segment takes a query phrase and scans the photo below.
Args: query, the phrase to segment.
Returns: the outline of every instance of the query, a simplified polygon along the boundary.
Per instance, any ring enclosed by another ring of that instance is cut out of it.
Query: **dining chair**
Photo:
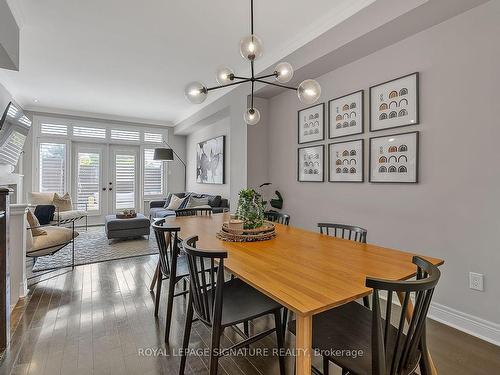
[[[281,213],[272,211],[268,211],[264,213],[264,215],[265,219],[272,222],[276,222],[280,224],[287,225],[289,225],[290,220],[290,216],[286,214]]]
[[[211,216],[213,211],[212,208],[204,207],[195,207],[193,208],[189,208],[179,209],[175,211],[176,215],[176,217],[183,216]]]
[[[318,223],[317,225],[319,229],[321,234],[324,234],[339,238],[341,238],[363,243],[366,243],[367,239],[367,230],[363,228],[355,226],[342,224],[326,223]],[[366,307],[370,307],[369,299],[368,295],[363,298],[363,303]]]
[[[199,237],[193,236],[183,241],[183,247],[188,260],[190,280],[189,294],[179,374],[184,374],[192,324],[196,313],[197,319],[211,329],[209,375],[217,375],[219,357],[230,354],[275,332],[277,337],[277,344],[279,351],[279,361],[280,375],[285,375],[285,363],[282,351],[283,347],[283,336],[280,313],[281,305],[239,279],[224,282],[224,261],[227,257],[227,252],[197,249],[196,244]],[[274,314],[275,327],[249,337],[236,327],[237,324],[270,314]],[[244,340],[230,347],[221,350],[220,345],[221,336],[226,327],[233,327]]]
[[[159,306],[161,294],[162,284],[164,280],[168,280],[168,288],[165,333],[165,342],[168,342],[170,331],[174,297],[186,295],[188,293],[185,281],[189,274],[186,255],[180,255],[179,241],[178,234],[181,228],[179,227],[165,225],[165,219],[156,220],[152,225],[154,230],[159,252],[159,256],[157,282],[157,288],[155,298],[155,307],[154,316],[158,317]],[[176,284],[182,280],[184,281],[184,287],[181,292],[175,293]]]
[[[436,266],[422,258],[416,256],[411,260],[416,267],[416,280],[404,281],[385,280],[367,277],[365,286],[373,289],[371,310],[355,302],[349,303],[317,315],[313,316],[313,346],[323,357],[323,375],[329,375],[329,362],[333,362],[342,368],[343,374],[405,375],[412,374],[420,365],[420,374],[425,375],[430,374],[430,368],[426,338],[426,320],[433,293],[440,277],[440,271]],[[336,348],[343,348],[363,354],[359,355],[337,355]],[[401,307],[392,304],[395,293],[401,301]],[[290,332],[295,333],[295,322],[293,320],[289,325]],[[387,295],[383,303],[381,295],[382,293]],[[381,311],[385,306],[385,315]]]

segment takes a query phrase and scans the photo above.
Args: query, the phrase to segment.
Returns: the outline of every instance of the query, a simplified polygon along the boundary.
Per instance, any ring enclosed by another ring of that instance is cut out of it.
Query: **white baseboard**
[[[430,307],[428,316],[429,318],[447,325],[474,336],[498,346],[500,346],[500,325],[454,309],[437,303],[432,302]]]

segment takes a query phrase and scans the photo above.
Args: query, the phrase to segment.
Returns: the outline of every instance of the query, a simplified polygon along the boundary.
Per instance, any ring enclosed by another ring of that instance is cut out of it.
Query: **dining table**
[[[314,315],[329,310],[371,294],[372,290],[365,286],[366,277],[372,277],[390,280],[405,280],[416,276],[416,267],[412,262],[413,256],[418,255],[438,266],[445,262],[441,259],[366,243],[362,243],[334,237],[298,227],[275,224],[276,235],[272,240],[249,242],[229,242],[218,239],[217,233],[221,230],[223,223],[230,220],[230,213],[224,213],[205,216],[166,217],[165,224],[180,227],[180,238],[185,239],[191,236],[198,236],[197,248],[212,250],[225,250],[228,256],[224,264],[227,271],[276,301],[294,313],[296,317],[296,336],[295,349],[296,375],[310,375],[312,362],[312,324]],[[428,351],[425,355],[431,365],[430,374],[438,374]]]

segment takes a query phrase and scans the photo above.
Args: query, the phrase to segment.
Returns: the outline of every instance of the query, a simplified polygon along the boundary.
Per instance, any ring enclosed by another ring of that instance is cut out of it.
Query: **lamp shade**
[[[154,150],[154,154],[153,158],[154,160],[167,161],[173,161],[174,159],[174,154],[172,149],[168,148],[155,148]]]

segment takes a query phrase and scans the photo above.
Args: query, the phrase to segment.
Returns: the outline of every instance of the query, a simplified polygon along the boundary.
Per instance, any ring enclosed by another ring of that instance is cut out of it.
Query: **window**
[[[160,143],[163,141],[163,137],[162,134],[154,133],[146,133],[148,132],[144,133],[144,140],[145,142],[156,143]]]
[[[132,131],[122,130],[112,129],[111,132],[111,138],[115,140],[137,141],[140,141],[139,131]]]
[[[66,165],[66,144],[54,143],[40,143],[39,148],[39,188],[40,192],[56,192],[60,194],[64,194],[66,190],[65,177],[67,172]]]
[[[162,195],[163,193],[164,178],[163,169],[163,162],[153,160],[154,149],[144,149],[144,195]]]
[[[9,164],[15,166],[17,165],[20,156],[22,151],[26,136],[14,130],[9,136],[2,148],[0,148],[0,164]]]
[[[42,123],[41,126],[41,132],[42,134],[55,135],[59,135],[63,136],[67,135],[67,125],[55,124],[46,123]]]
[[[104,139],[106,138],[106,129],[101,128],[97,128],[80,126],[74,126],[73,129],[73,135],[79,137],[97,138]]]
[[[77,177],[77,208],[81,210],[99,210],[100,178],[100,154],[92,152],[78,152]]]
[[[136,159],[134,155],[126,154],[116,154],[115,159],[115,205],[116,209],[128,209],[135,208],[135,195],[136,177],[135,173],[136,169]]]

